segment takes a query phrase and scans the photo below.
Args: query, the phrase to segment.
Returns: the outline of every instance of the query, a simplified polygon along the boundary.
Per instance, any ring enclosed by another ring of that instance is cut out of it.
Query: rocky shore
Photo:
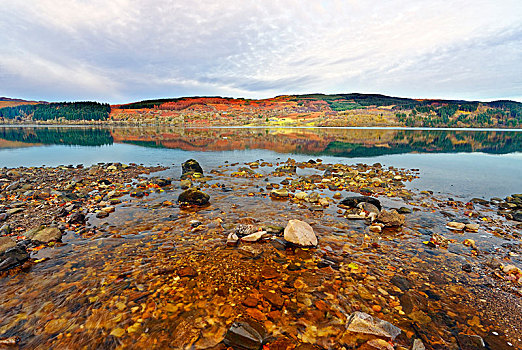
[[[522,276],[520,229],[521,194],[488,200],[475,198],[465,202],[427,192],[413,192],[405,186],[419,175],[416,169],[399,169],[378,164],[324,164],[319,158],[300,163],[290,159],[272,162],[257,160],[245,164],[227,163],[205,170],[193,159],[182,164],[180,174],[163,167],[145,167],[134,164],[100,164],[90,167],[76,166],[0,169],[0,316],[0,348],[67,348],[286,349],[511,349],[520,347]]]

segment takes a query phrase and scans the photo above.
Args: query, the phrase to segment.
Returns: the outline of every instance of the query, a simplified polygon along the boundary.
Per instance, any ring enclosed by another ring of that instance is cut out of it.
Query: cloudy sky
[[[522,101],[522,0],[388,0],[384,1],[348,0],[341,1],[269,0],[206,1],[190,0],[22,0],[0,0],[0,96],[52,101],[73,100],[96,100],[114,103],[151,98],[197,95],[215,95],[258,98],[294,93],[371,92],[397,96],[472,99],[513,99]]]

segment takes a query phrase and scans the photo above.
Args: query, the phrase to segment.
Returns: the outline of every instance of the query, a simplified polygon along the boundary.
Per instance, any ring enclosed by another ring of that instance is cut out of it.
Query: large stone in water
[[[339,204],[345,205],[352,208],[356,208],[357,207],[359,203],[364,203],[362,202],[370,203],[374,205],[380,210],[382,209],[381,204],[379,200],[375,198],[367,196],[351,196],[343,199]]]
[[[6,251],[0,254],[0,272],[11,268],[21,264],[29,259],[29,255],[23,247],[19,246],[15,246],[6,250]]]
[[[186,174],[199,173],[203,174],[203,170],[200,165],[197,161],[193,159],[190,159],[183,163],[182,164],[182,176]]]
[[[225,337],[224,342],[226,345],[235,349],[246,350],[257,350],[261,348],[263,340],[263,337],[259,333],[259,332],[246,322],[234,322],[228,331]]]
[[[191,188],[181,193],[178,198],[178,203],[183,204],[203,206],[209,203],[210,196],[207,194],[195,188]]]
[[[369,334],[389,338],[393,340],[396,337],[401,333],[401,329],[397,327],[386,321],[382,320],[378,318],[375,318],[368,314],[361,312],[355,312],[349,316],[347,322],[347,330],[351,332]]]
[[[316,246],[318,242],[315,234],[312,227],[307,223],[303,221],[294,219],[289,221],[284,231],[284,239],[289,242],[296,245],[303,246]]]

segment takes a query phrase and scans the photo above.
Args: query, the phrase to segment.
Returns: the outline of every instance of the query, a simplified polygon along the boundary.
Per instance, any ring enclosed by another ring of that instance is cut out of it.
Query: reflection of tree
[[[511,132],[421,130],[363,129],[327,129],[323,128],[311,129],[288,128],[256,129],[243,128],[235,129],[181,129],[173,127],[155,128],[156,129],[128,128],[116,129],[112,131],[116,142],[125,142],[150,147],[177,148],[196,151],[215,151],[245,149],[268,149],[283,153],[319,154],[359,157],[412,152],[464,152],[479,151],[491,153],[508,153],[522,150],[522,133]]]
[[[0,128],[0,139],[29,143],[54,144],[75,145],[98,146],[114,143],[109,130],[98,128],[33,128],[21,127],[19,128]]]

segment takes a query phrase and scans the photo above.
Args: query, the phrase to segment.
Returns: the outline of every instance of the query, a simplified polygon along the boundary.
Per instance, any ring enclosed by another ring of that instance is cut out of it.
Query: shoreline
[[[105,164],[87,168],[17,168],[18,173],[32,171],[60,177],[64,187],[76,176],[72,192],[87,194],[78,208],[70,198],[58,199],[56,209],[72,209],[54,220],[64,225],[63,243],[36,246],[32,263],[0,279],[6,288],[19,288],[23,274],[47,276],[49,287],[57,294],[62,288],[53,281],[64,273],[61,264],[77,266],[74,273],[66,273],[66,281],[88,285],[99,279],[114,281],[105,286],[106,293],[95,292],[89,295],[109,312],[114,306],[111,297],[121,294],[115,313],[121,313],[120,320],[103,323],[99,337],[124,345],[132,343],[144,347],[150,339],[144,330],[167,326],[164,319],[179,325],[173,329],[174,339],[156,333],[157,347],[177,341],[182,345],[222,344],[233,322],[250,322],[263,328],[267,342],[289,344],[356,344],[360,346],[373,339],[342,331],[347,320],[342,315],[360,311],[388,321],[404,330],[394,343],[400,348],[419,338],[428,349],[438,349],[433,337],[438,333],[458,330],[459,337],[439,339],[448,347],[462,343],[470,333],[478,334],[488,343],[508,349],[507,341],[521,345],[503,319],[487,321],[495,309],[482,310],[482,314],[461,314],[451,300],[457,297],[470,303],[474,302],[472,289],[490,283],[519,298],[521,294],[520,283],[506,279],[516,276],[497,265],[488,266],[492,257],[505,255],[492,248],[500,242],[521,240],[512,236],[515,224],[498,216],[489,202],[466,203],[438,198],[431,193],[406,191],[400,183],[413,180],[415,173],[380,166],[323,164],[320,160],[298,163],[290,160],[276,164],[217,164],[202,175],[188,176],[185,183],[152,175],[138,182],[130,179],[153,170],[143,167]],[[56,346],[83,344],[97,328],[76,328],[82,316],[73,316],[73,323],[62,321],[65,310],[58,309],[43,328],[30,317],[19,345],[29,348],[36,341]],[[375,225],[347,218],[350,209],[339,205],[341,198],[361,193],[379,199],[385,209],[404,207],[406,223],[398,227],[381,227],[381,234],[370,230]],[[284,227],[290,217],[310,222],[319,239],[318,248],[306,249],[287,246],[275,227]],[[238,247],[226,247],[227,235],[241,226],[274,230],[267,242],[241,242]],[[210,207],[184,208],[175,203],[187,180],[210,195]],[[479,232],[454,232],[443,227],[451,220],[459,221],[479,222]],[[28,201],[50,205],[45,211],[50,213],[59,194],[49,193]],[[215,319],[217,323],[199,326],[190,314],[199,315],[206,307],[205,319]],[[0,336],[20,336],[16,330],[5,323],[0,323]],[[136,293],[145,299],[140,303],[130,301],[129,309],[139,306],[140,322],[126,306]],[[147,262],[141,269],[128,254],[135,251]],[[86,212],[86,225],[75,223],[76,212]],[[108,244],[116,255],[105,256],[98,244]],[[125,281],[136,283],[138,289],[117,289]],[[159,314],[149,313],[147,304],[154,300]],[[95,266],[80,267],[93,256],[98,256]],[[2,293],[2,301],[6,308],[14,301]],[[90,317],[107,317],[104,312],[87,312]],[[12,322],[16,320],[5,307],[2,312]],[[17,211],[8,220],[16,219],[25,211]],[[490,287],[492,301],[500,295]],[[21,202],[14,197],[3,205]],[[298,317],[303,311],[308,317],[308,322]],[[490,332],[508,331],[492,338]],[[465,240],[473,240],[476,246],[466,246]],[[98,271],[86,280],[85,272]],[[231,279],[234,274],[244,275],[239,280]],[[141,277],[152,272],[150,281]],[[90,302],[79,309],[88,311]],[[197,302],[209,298],[212,304]],[[454,273],[461,282],[451,281]],[[444,269],[434,268],[434,260]],[[485,235],[489,237],[485,242],[478,240]],[[461,285],[471,290],[462,293]],[[40,302],[50,297],[43,293]],[[427,238],[434,246],[423,243]],[[63,336],[50,337],[50,332]],[[185,334],[185,340],[175,334]],[[440,319],[440,310],[446,310]]]

